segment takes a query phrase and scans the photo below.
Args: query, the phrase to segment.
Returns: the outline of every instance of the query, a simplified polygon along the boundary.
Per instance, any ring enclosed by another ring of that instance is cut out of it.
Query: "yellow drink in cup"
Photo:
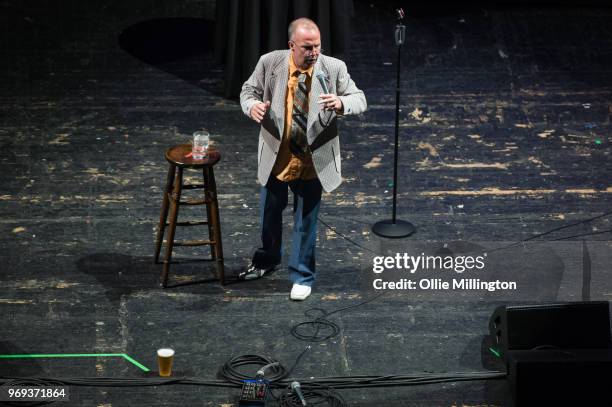
[[[157,355],[159,371],[159,376],[163,377],[167,377],[171,376],[172,366],[173,362],[174,354],[175,353],[173,349],[166,348],[162,348],[157,351]]]

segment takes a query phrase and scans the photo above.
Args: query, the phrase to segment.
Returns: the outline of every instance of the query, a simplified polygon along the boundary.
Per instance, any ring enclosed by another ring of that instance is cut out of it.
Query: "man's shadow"
[[[127,296],[138,291],[160,289],[160,277],[162,269],[162,264],[155,264],[152,257],[136,257],[128,255],[115,253],[94,253],[78,259],[76,265],[79,272],[92,276],[105,288],[104,292],[110,302],[114,303],[119,302],[122,296]],[[203,265],[203,261],[188,261],[184,262],[179,260],[171,265],[168,289],[183,286],[199,286],[198,292],[220,292],[219,286],[212,270],[213,265]]]
[[[136,292],[161,289],[160,280],[163,265],[154,263],[152,256],[143,256],[137,257],[124,254],[112,253],[93,253],[78,259],[76,263],[77,270],[81,273],[94,277],[104,289],[104,293],[110,302],[116,304],[121,300],[122,296],[128,296]],[[226,286],[221,286],[215,274],[215,262],[207,259],[178,259],[172,259],[167,290],[179,289],[183,292],[218,295],[229,289],[235,294],[246,293],[256,294],[272,292],[285,290],[286,280],[271,277],[250,281],[237,281],[238,274],[244,269],[244,265],[233,260],[225,261],[225,268]]]

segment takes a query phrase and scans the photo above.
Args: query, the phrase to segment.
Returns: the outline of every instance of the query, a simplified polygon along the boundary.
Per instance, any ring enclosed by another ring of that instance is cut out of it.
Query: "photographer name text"
[[[414,278],[415,272],[436,271],[453,272],[457,274],[470,273],[483,273],[485,270],[487,253],[477,256],[454,256],[426,255],[422,253],[416,256],[405,253],[398,253],[394,256],[377,256],[373,258],[372,271],[376,276],[372,283],[373,289],[379,290],[473,290],[494,292],[500,290],[505,290],[509,291],[517,289],[517,283],[513,281],[507,281],[497,280],[489,281],[479,278],[428,278]],[[411,278],[397,278],[397,272],[394,280],[387,280],[383,279],[382,273],[390,270],[408,273]]]

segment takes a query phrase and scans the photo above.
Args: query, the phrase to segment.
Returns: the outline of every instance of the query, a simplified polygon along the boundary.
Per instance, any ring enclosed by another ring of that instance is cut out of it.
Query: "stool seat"
[[[209,148],[206,157],[200,160],[193,159],[191,144],[174,145],[166,151],[165,156],[169,166],[156,240],[155,255],[155,263],[159,263],[159,258],[162,246],[165,242],[166,247],[161,278],[161,285],[167,288],[169,270],[174,246],[201,246],[208,245],[211,249],[211,260],[216,262],[216,274],[222,285],[225,283],[220,221],[215,178],[213,168],[216,163],[220,160],[221,156],[218,150],[214,148]],[[208,239],[197,239],[178,241],[174,241],[176,226],[198,226],[205,224],[208,228]],[[179,207],[184,205],[191,206],[204,205],[206,209],[206,221],[194,220],[178,222]],[[201,183],[183,185],[183,175],[184,169],[201,170],[203,178]],[[181,200],[183,190],[203,190],[203,199],[192,198],[188,200]],[[164,241],[164,235],[167,228],[168,234]]]
[[[166,151],[165,156],[166,160],[172,165],[181,167],[196,168],[201,168],[207,166],[214,166],[220,159],[220,152],[215,148],[211,146],[208,150],[207,156],[200,160],[193,159],[192,154],[192,144],[180,144],[182,145],[177,145],[170,148]]]

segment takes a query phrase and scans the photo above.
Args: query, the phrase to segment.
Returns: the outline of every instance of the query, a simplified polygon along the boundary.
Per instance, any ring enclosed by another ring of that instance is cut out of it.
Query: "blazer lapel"
[[[319,115],[320,111],[320,106],[317,102],[320,95],[324,93],[320,83],[316,76],[319,72],[323,72],[326,77],[329,77],[321,62],[322,56],[321,54],[316,62],[312,73],[311,86],[309,97],[309,111],[307,125],[307,134],[309,145],[313,142],[317,134],[313,134],[312,127]]]
[[[274,115],[274,119],[276,126],[279,130],[279,134],[282,136],[284,130],[285,110],[286,93],[288,81],[288,72],[289,66],[288,61],[289,55],[289,51],[287,51],[272,73],[274,83],[272,91],[272,103],[270,109]]]

